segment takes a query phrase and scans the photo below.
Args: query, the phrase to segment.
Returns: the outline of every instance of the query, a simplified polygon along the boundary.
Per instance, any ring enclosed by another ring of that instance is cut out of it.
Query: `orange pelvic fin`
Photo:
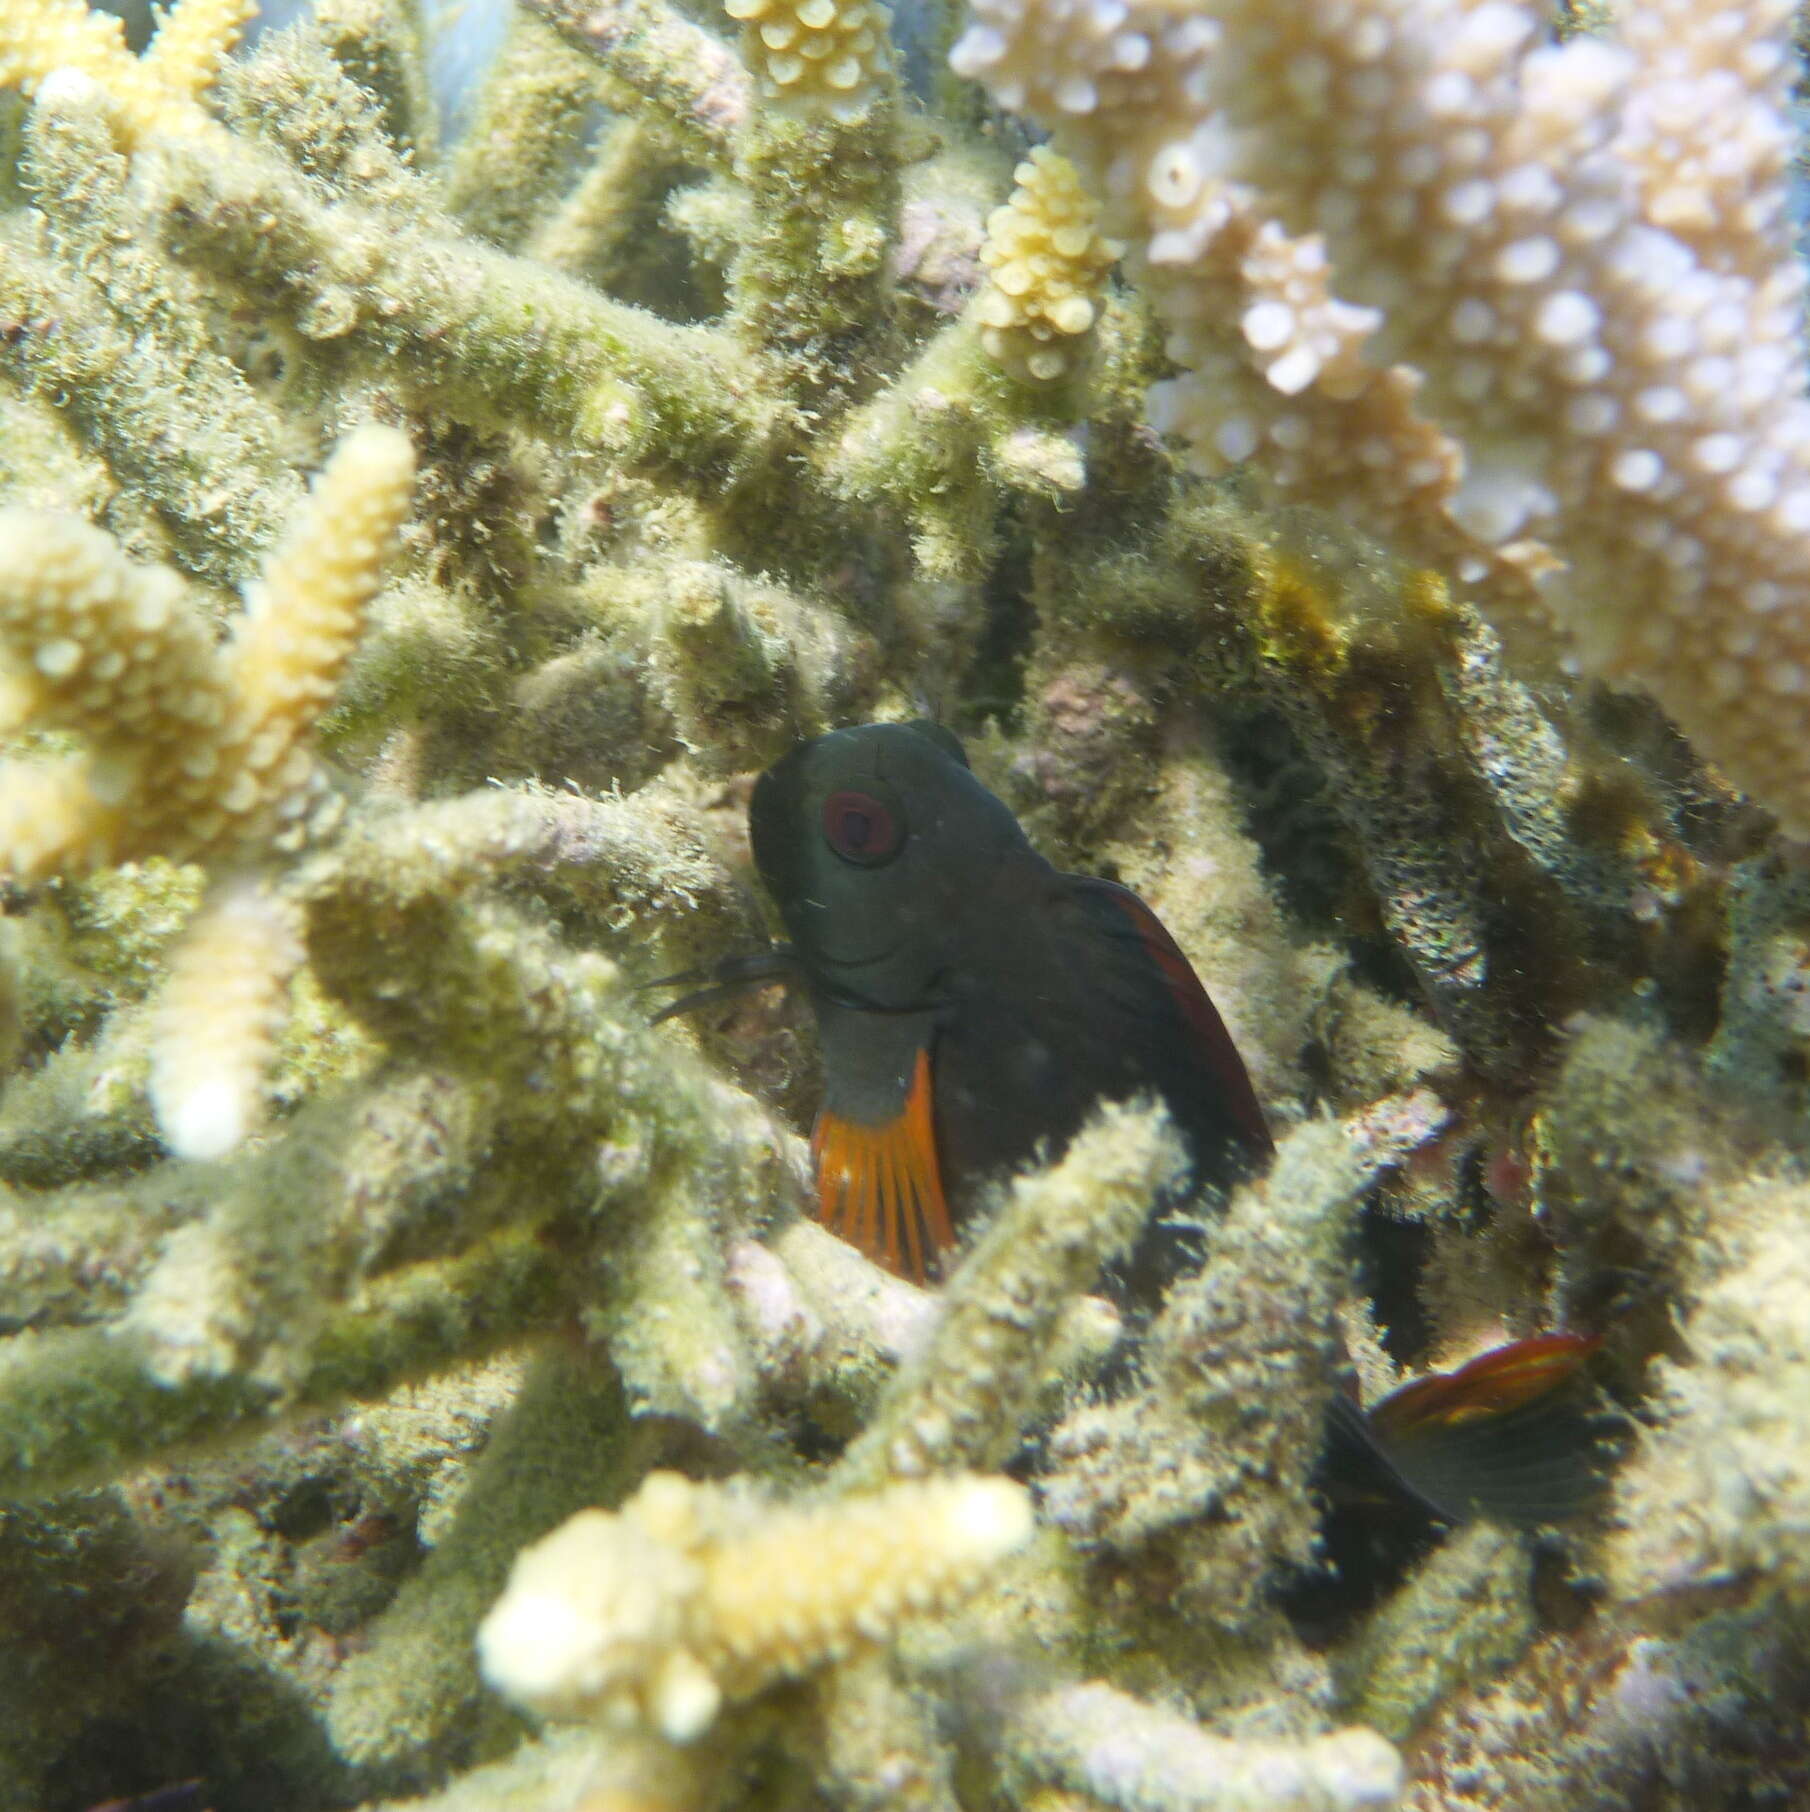
[[[944,1253],[954,1248],[955,1236],[940,1177],[934,1134],[929,1053],[919,1050],[903,1108],[893,1120],[870,1126],[825,1111],[819,1114],[812,1141],[818,1188],[819,1218],[831,1231],[858,1247],[870,1260],[918,1284],[926,1283]]]

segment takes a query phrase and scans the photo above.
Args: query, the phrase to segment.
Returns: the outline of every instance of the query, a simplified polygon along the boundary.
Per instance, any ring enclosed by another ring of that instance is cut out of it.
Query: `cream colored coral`
[[[1526,0],[1064,0],[977,0],[954,65],[1048,122],[1141,242],[1184,376],[1161,392],[1159,422],[1184,432],[1207,465],[1253,460],[1288,494],[1344,507],[1483,591],[1498,611],[1549,610],[1590,668],[1646,684],[1706,750],[1801,829],[1810,828],[1810,415],[1800,324],[1803,278],[1789,237],[1780,178],[1789,146],[1789,0],[1651,0],[1633,9],[1623,39],[1548,39],[1545,9]]]
[[[806,113],[820,112],[846,124],[861,119],[881,93],[889,67],[887,40],[891,13],[877,0],[724,0],[728,15],[742,24],[744,56],[765,95]]]
[[[1810,1603],[1810,1255],[1803,1232],[1810,1219],[1810,1189],[1799,1183],[1754,1182],[1716,1197],[1717,1238],[1694,1254],[1699,1265],[1720,1249],[1739,1259],[1709,1283],[1681,1322],[1680,1335],[1691,1362],[1658,1361],[1652,1419],[1616,1480],[1618,1528],[1607,1550],[1608,1577],[1623,1597],[1640,1598],[1723,1589],[1732,1581],[1757,1581]]]
[[[1002,1478],[954,1475],[899,1485],[878,1493],[799,1507],[769,1507],[740,1489],[657,1471],[617,1513],[585,1511],[519,1555],[504,1593],[479,1630],[479,1656],[485,1676],[498,1691],[543,1717],[653,1728],[674,1742],[690,1742],[712,1723],[720,1704],[887,1638],[910,1617],[939,1612],[978,1587],[995,1564],[1030,1538],[1033,1517],[1025,1488]]]
[[[991,357],[1015,377],[1043,384],[1071,374],[1085,361],[1106,275],[1124,248],[1096,231],[1098,208],[1081,183],[1073,164],[1045,146],[1038,146],[1015,168],[1016,187],[1008,203],[992,211],[981,255],[990,279],[974,303],[984,346]]]
[[[258,1118],[264,1078],[282,1022],[288,981],[301,961],[302,947],[293,909],[257,881],[238,879],[224,885],[205,902],[185,930],[158,1001],[152,1039],[151,1102],[167,1146],[178,1156],[199,1159],[223,1156],[241,1142]]]
[[[295,530],[268,563],[228,646],[220,651],[176,574],[133,565],[101,531],[28,509],[0,511],[0,650],[17,664],[12,697],[30,723],[74,731],[91,750],[44,764],[0,762],[0,871],[28,881],[155,854],[178,860],[209,860],[297,839],[319,799],[320,780],[308,738],[330,701],[394,543],[412,488],[413,456],[405,435],[374,425],[351,434],[325,469]]]
[[[1291,1742],[1230,1739],[1209,1734],[1185,1718],[1139,1701],[1101,1681],[1089,1681],[1026,1698],[1008,1707],[1002,1737],[1013,1774],[1087,1794],[1092,1803],[1122,1812],[1368,1812],[1385,1812],[1399,1802],[1405,1770],[1395,1747],[1373,1730],[1353,1726]]]
[[[170,93],[198,99],[215,80],[222,64],[239,42],[246,24],[258,12],[257,0],[180,0],[165,15],[139,62],[145,76]]]
[[[201,134],[219,130],[197,101],[241,37],[245,23],[256,11],[255,0],[175,0],[143,56],[134,58],[127,49],[120,17],[88,8],[81,0],[0,0],[0,88],[19,87],[31,95],[50,76],[89,78],[107,92],[120,133],[131,141],[156,133]]]

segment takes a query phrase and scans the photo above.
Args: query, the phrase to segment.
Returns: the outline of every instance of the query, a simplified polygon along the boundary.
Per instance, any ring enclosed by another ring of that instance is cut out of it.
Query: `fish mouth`
[[[840,970],[860,970],[873,967],[890,959],[902,948],[902,943],[896,940],[883,948],[868,954],[842,954],[813,939],[810,952],[814,960],[823,966]]]

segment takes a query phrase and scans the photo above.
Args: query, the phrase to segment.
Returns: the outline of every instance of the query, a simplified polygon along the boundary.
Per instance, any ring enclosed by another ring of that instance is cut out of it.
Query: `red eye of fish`
[[[822,808],[822,830],[833,851],[845,860],[861,866],[878,866],[896,855],[902,840],[900,824],[891,810],[870,794],[843,789],[828,796]]]

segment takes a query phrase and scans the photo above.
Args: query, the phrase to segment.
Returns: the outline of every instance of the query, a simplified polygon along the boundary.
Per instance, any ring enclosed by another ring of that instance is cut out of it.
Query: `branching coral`
[[[1775,217],[1777,64],[1763,7],[1652,7],[1609,43],[1536,44],[1520,4],[1350,5],[987,5],[959,60],[1058,124],[1048,149],[922,59],[958,22],[801,0],[712,14],[655,0],[538,0],[460,112],[442,116],[409,0],[331,0],[234,58],[234,0],[181,0],[144,56],[66,0],[0,0],[0,616],[0,1575],[26,1660],[1,1683],[0,1807],[91,1806],[202,1774],[213,1806],[587,1807],[1185,1812],[1190,1807],[1628,1808],[1708,1754],[1692,1812],[1742,1804],[1727,1732],[1756,1729],[1774,1781],[1803,1774],[1799,1345],[1810,916],[1800,862],[1644,701],[1515,664],[1534,575],[1599,657],[1757,664],[1788,688],[1796,413]],[[834,724],[934,715],[1057,863],[1131,884],[1173,930],[1245,1053],[1279,1144],[1275,1168],[1222,1202],[1189,1197],[1162,1117],[1122,1102],[997,1194],[938,1292],[888,1278],[799,1212],[820,1078],[798,1005],[761,993],[653,1028],[631,983],[765,944],[744,842],[749,773]],[[1453,1538],[1319,1494],[1323,1409],[1354,1372],[1367,1400],[1486,1341],[1562,1324],[1605,1334],[1596,1365],[1631,1414],[1618,1529],[1532,1545],[1485,1526]],[[1706,726],[1708,748],[1802,748],[1781,689]],[[1150,1237],[1205,1256],[1159,1303],[1118,1290],[1112,1267]],[[1187,426],[1202,464],[1263,466],[1295,505],[1182,470],[1154,427]],[[631,1724],[531,1730],[479,1673],[527,1706]],[[1594,121],[1558,105],[1619,70],[1627,90]],[[1670,642],[1611,608],[1648,593]],[[1122,281],[1101,223],[1144,253]]]
[[[1146,1339],[1148,1387],[1116,1403],[1079,1406],[1053,1431],[1046,1499],[1055,1520],[1085,1542],[1124,1550],[1173,1535],[1179,1588],[1197,1597],[1197,1613],[1229,1624],[1265,1614],[1262,1580],[1278,1560],[1310,1561],[1316,1537],[1307,1480],[1318,1456],[1338,1341],[1335,1312],[1351,1288],[1348,1269],[1355,1205],[1381,1168],[1399,1162],[1438,1130],[1438,1112],[1429,1099],[1395,1102],[1353,1126],[1304,1125],[1282,1146],[1267,1181],[1241,1192],[1212,1231],[1206,1265],[1171,1290]],[[1287,1326],[1276,1326],[1278,1302],[1291,1305]]]
[[[987,353],[1005,369],[1033,383],[1047,383],[1072,373],[1085,358],[1105,273],[1123,250],[1095,230],[1096,205],[1083,188],[1071,164],[1041,145],[1015,171],[1016,188],[1010,201],[990,216],[981,256],[990,276],[976,308]]]
[[[901,1485],[820,1508],[767,1511],[721,1488],[698,1486],[676,1474],[655,1473],[619,1513],[585,1512],[524,1553],[478,1637],[486,1674],[499,1689],[544,1715],[650,1725],[675,1743],[695,1740],[713,1720],[721,1701],[837,1658],[858,1643],[879,1641],[908,1616],[934,1615],[971,1591],[1032,1531],[1028,1494],[1010,1480],[957,1475]]]
[[[10,763],[4,773],[5,817],[0,823],[0,867],[20,881],[156,854],[180,860],[220,861],[297,840],[321,805],[321,782],[308,740],[332,697],[388,561],[413,486],[413,456],[403,435],[373,426],[350,437],[323,474],[305,518],[267,566],[228,644],[216,651],[209,629],[171,571],[133,567],[103,534],[74,522],[11,510],[0,523],[0,626],[19,677],[14,718],[73,731],[90,743],[94,753],[45,765]]]
[[[18,86],[32,93],[51,72],[74,68],[104,84],[114,102],[122,125],[134,139],[166,131],[207,133],[211,123],[197,102],[237,43],[254,7],[245,0],[182,0],[170,9],[142,57],[133,58],[126,49],[123,23],[117,16],[92,12],[77,0],[56,0],[56,4],[10,4],[0,22],[0,88]]]
[[[886,11],[871,0],[727,0],[727,13],[742,24],[744,53],[765,95],[800,113],[821,110],[840,121],[852,122],[864,116],[890,74]]]
[[[1095,1683],[1052,1693],[1016,1710],[1006,1739],[1014,1767],[1125,1812],[1187,1806],[1206,1812],[1257,1812],[1257,1808],[1336,1812],[1394,1805],[1401,1783],[1401,1764],[1393,1748],[1370,1731],[1337,1732],[1296,1748],[1217,1740]]]
[[[242,865],[315,834],[331,799],[310,745],[388,562],[412,488],[415,461],[404,435],[372,426],[350,436],[322,476],[305,517],[267,565],[230,640],[219,649],[172,571],[132,567],[102,533],[75,522],[13,510],[0,516],[0,630],[16,659],[19,716],[82,735],[93,752],[44,764],[0,763],[0,868],[25,881],[152,854],[172,859]],[[155,1039],[154,1107],[171,1148],[187,1156],[219,1156],[238,1144],[254,1119],[289,980],[302,954],[286,909],[249,884],[230,883],[200,911],[175,962]]]
[[[1810,426],[1796,325],[1801,296],[1780,183],[1790,144],[1785,0],[1673,1],[1635,8],[1619,44],[1588,35],[1546,45],[1538,8],[1489,0],[1429,0],[1412,6],[1213,4],[1196,10],[983,0],[954,60],[1008,106],[1033,111],[1107,184],[1175,328],[1174,353],[1191,372],[1171,388],[1170,418],[1215,467],[1258,456],[1290,496],[1340,500],[1521,608],[1536,584],[1593,668],[1644,682],[1733,774],[1803,825],[1807,770],[1795,703],[1805,683],[1803,526],[1810,521]]]
[[[1110,1110],[1075,1138],[1060,1164],[1046,1175],[1018,1181],[950,1284],[936,1329],[898,1375],[866,1431],[839,1463],[838,1476],[845,1488],[931,1473],[956,1465],[996,1462],[1006,1456],[1047,1373],[1060,1315],[1077,1294],[1094,1283],[1103,1264],[1124,1254],[1136,1240],[1165,1190],[1173,1190],[1183,1169],[1173,1132],[1159,1113]]]
[[[256,1118],[264,1080],[284,1014],[288,979],[300,964],[302,952],[291,912],[254,883],[228,883],[202,909],[172,959],[171,974],[159,1001],[150,1097],[171,1149],[191,1157],[220,1157],[239,1146]]]

